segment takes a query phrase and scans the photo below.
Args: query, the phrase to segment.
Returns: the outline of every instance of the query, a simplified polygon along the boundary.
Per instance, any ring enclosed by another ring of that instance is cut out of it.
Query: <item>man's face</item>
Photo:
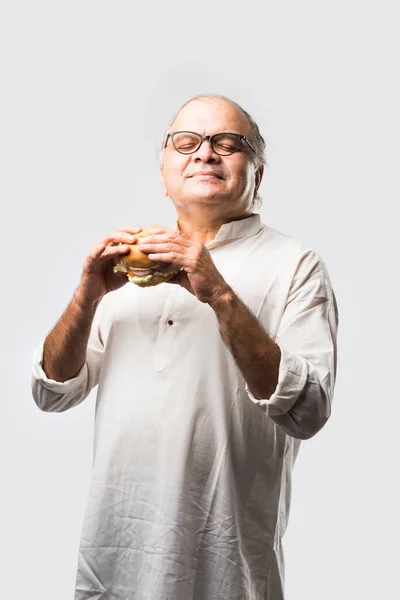
[[[238,150],[229,156],[221,156],[212,151],[208,140],[204,141],[195,153],[187,155],[180,154],[174,148],[170,137],[164,153],[164,161],[161,171],[165,192],[174,203],[177,209],[190,209],[190,205],[201,204],[215,207],[219,215],[229,217],[238,217],[248,212],[255,194],[256,178],[254,163],[254,154],[245,141],[241,142]],[[229,103],[219,99],[198,99],[187,104],[178,115],[168,132],[183,131],[191,131],[204,135],[226,132],[242,134],[249,138],[250,126],[245,116]]]

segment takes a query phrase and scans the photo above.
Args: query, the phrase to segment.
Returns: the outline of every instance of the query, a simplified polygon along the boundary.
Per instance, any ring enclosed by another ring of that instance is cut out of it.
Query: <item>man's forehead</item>
[[[249,135],[250,125],[244,114],[233,105],[225,100],[204,98],[193,100],[184,106],[179,112],[170,127],[168,131],[185,130],[189,130],[204,134],[210,134],[222,131],[230,131]]]

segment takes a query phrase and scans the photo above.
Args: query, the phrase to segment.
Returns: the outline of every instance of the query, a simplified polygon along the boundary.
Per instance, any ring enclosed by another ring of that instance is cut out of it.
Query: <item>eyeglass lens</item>
[[[228,155],[232,153],[237,149],[240,139],[239,135],[226,133],[215,134],[211,139],[213,150],[220,155]],[[188,154],[195,152],[199,147],[201,143],[201,137],[197,134],[189,132],[180,132],[173,134],[173,143],[176,150],[181,153]]]

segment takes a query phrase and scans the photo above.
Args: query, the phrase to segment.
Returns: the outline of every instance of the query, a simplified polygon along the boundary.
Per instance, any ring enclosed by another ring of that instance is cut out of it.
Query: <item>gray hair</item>
[[[170,121],[167,128],[167,132],[165,133],[160,151],[160,163],[162,166],[163,160],[166,134],[175,121],[182,109],[194,100],[211,98],[210,99],[224,100],[236,108],[239,112],[245,116],[250,126],[250,131],[249,140],[255,151],[254,160],[255,169],[267,165],[266,150],[266,144],[264,139],[257,124],[250,114],[241,106],[233,100],[222,95],[214,94],[200,94],[191,98],[182,105]],[[259,208],[262,204],[262,200],[258,193],[252,204],[252,208]]]

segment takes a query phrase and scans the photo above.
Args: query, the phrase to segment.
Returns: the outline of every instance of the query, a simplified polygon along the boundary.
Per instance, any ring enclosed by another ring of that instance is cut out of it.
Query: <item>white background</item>
[[[364,600],[398,597],[399,524],[398,465],[399,378],[398,257],[399,146],[400,142],[399,41],[395,2],[342,1],[206,2],[135,3],[131,1],[0,1],[0,152],[2,217],[1,370],[1,594],[4,599],[72,600],[78,545],[91,469],[94,393],[80,406],[62,414],[42,414],[31,399],[30,372],[33,350],[63,312],[77,284],[86,252],[107,233],[119,225],[155,223],[174,225],[174,211],[162,192],[157,165],[157,148],[170,117],[188,97],[205,92],[222,93],[239,102],[254,116],[267,140],[269,165],[261,190],[263,221],[317,249],[328,267],[340,309],[339,366],[332,418],[316,437],[303,443],[295,469],[291,517],[285,539],[287,600]]]

